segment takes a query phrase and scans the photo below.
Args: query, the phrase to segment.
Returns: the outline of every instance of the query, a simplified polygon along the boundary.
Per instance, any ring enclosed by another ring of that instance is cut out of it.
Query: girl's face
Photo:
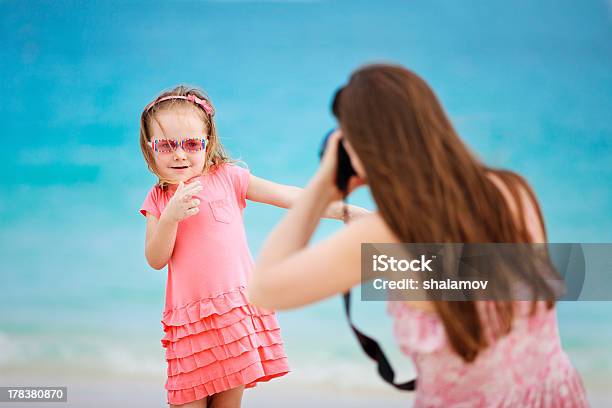
[[[152,141],[158,141],[158,147],[165,140],[177,141],[175,151],[154,151],[153,155],[158,172],[162,178],[176,182],[185,181],[202,174],[206,159],[206,150],[193,151],[194,141],[180,143],[189,139],[204,139],[208,142],[206,127],[199,115],[190,108],[165,110],[155,113],[155,117],[151,121],[150,132]]]

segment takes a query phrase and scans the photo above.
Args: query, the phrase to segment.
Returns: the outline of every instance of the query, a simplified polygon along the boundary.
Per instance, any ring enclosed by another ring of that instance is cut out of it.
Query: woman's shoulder
[[[519,225],[523,222],[532,241],[533,242],[546,242],[546,236],[543,219],[537,200],[527,181],[517,174],[506,171],[500,173],[506,176],[504,177],[493,171],[488,171],[486,174],[489,180],[497,187]],[[515,197],[511,191],[511,188],[517,192]],[[508,183],[516,184],[510,187]]]
[[[512,212],[515,213],[516,211],[516,203],[512,196],[512,195],[505,183],[496,173],[492,171],[488,171],[486,174],[487,178],[495,185],[509,205]]]

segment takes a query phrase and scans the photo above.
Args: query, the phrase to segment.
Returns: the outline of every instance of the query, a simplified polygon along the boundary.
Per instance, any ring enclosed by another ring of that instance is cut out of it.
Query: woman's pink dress
[[[289,370],[278,323],[273,312],[249,305],[244,291],[253,265],[244,229],[242,213],[245,206],[249,175],[248,170],[226,163],[211,174],[198,177],[204,190],[193,197],[200,199],[199,212],[179,223],[173,252],[168,264],[166,299],[162,322],[165,335],[161,341],[166,351],[168,404],[183,404],[243,385],[249,388],[256,384],[286,374]],[[140,211],[145,216],[147,212],[158,218],[174,193],[154,186],[148,194]]]
[[[388,302],[388,311],[394,318],[394,333],[402,351],[413,359],[418,376],[414,407],[421,407],[556,407],[588,407],[582,381],[560,345],[555,309],[548,310],[540,302],[536,316],[529,316],[530,302],[516,302],[518,317],[514,320],[513,330],[507,335],[494,340],[491,346],[480,352],[473,363],[466,363],[452,349],[448,342],[442,322],[435,313],[422,311],[402,302]],[[492,303],[476,302],[481,315],[491,315]],[[484,334],[493,340],[490,324]]]

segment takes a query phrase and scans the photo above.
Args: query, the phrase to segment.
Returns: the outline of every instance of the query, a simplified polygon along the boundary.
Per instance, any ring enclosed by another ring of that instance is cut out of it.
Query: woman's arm
[[[306,247],[323,213],[330,203],[338,199],[340,195],[333,182],[335,171],[335,158],[338,138],[333,136],[319,171],[302,192],[284,218],[267,239],[261,251],[248,287],[248,294],[250,301],[263,307],[282,309],[297,307],[345,291],[360,282],[361,242],[395,242],[393,235],[378,214],[369,214],[355,221],[330,238],[315,245]]]
[[[251,174],[249,180],[246,198],[252,201],[268,204],[283,208],[291,208],[300,195],[303,189],[297,187],[275,183],[265,179],[257,177]],[[329,204],[321,216],[324,218],[343,219],[343,202],[338,200]],[[348,219],[354,219],[369,212],[361,207],[350,205],[348,207]]]
[[[359,218],[328,239],[311,246],[307,245],[318,223],[325,205],[323,197],[325,190],[315,183],[308,186],[297,201],[266,241],[258,258],[248,289],[249,301],[264,308],[281,309],[294,308],[326,298],[335,294],[344,292],[360,282],[361,272],[361,242],[394,242],[393,236],[378,214],[372,214]]]

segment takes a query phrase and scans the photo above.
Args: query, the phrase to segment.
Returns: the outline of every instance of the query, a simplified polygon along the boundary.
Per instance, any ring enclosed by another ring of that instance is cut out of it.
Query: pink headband
[[[177,99],[187,100],[201,106],[209,116],[212,116],[214,112],[212,106],[204,99],[199,98],[191,94],[186,96],[176,95],[172,95],[164,97],[149,104],[145,109],[146,112],[151,109],[155,105],[166,100]]]

